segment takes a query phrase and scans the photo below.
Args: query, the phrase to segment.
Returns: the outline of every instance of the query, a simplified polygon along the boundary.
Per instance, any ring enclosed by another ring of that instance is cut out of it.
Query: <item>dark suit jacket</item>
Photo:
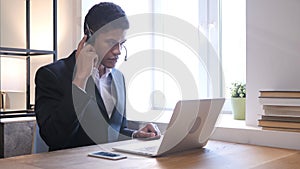
[[[123,74],[119,71],[115,69],[112,70],[112,84],[113,94],[116,98],[117,102],[113,111],[111,118],[109,119],[102,99],[92,78],[90,77],[87,84],[86,93],[72,84],[73,74],[75,66],[75,55],[76,51],[74,51],[68,58],[62,59],[54,63],[42,67],[37,71],[35,79],[36,86],[35,107],[37,122],[40,128],[40,135],[49,147],[49,150],[56,150],[75,147],[110,142],[132,137],[131,136],[134,131],[127,128],[127,124],[125,107],[126,103],[125,86]]]

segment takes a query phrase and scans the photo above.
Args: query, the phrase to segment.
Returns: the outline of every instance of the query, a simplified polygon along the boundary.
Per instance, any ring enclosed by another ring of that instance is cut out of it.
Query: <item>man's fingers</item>
[[[94,60],[96,56],[97,57],[96,51],[94,47],[92,45],[88,44],[86,45],[82,48],[83,49],[77,50],[76,57],[77,55],[76,59],[77,58],[81,55],[94,57],[93,58]],[[82,53],[84,54],[81,54]]]
[[[158,137],[159,139],[160,135],[160,131],[157,126],[157,125],[152,123],[148,123],[147,125],[146,123],[146,126],[139,130],[137,133],[136,137],[139,138],[149,138]]]
[[[87,39],[87,37],[85,34],[84,36],[79,43],[77,49],[76,56],[78,56],[81,50],[82,50]]]
[[[78,46],[77,50],[81,50],[84,46],[85,43],[87,39],[87,37],[85,34],[84,36],[81,40]]]
[[[146,132],[154,132],[155,130],[155,129],[152,123],[147,123],[149,124],[146,124],[145,128],[144,126],[142,130]]]
[[[140,131],[137,136],[140,138],[144,138],[153,137],[157,135],[153,132],[149,133],[149,132]]]
[[[156,124],[150,123],[148,123],[145,127],[145,129],[149,132],[153,132],[157,134],[155,135],[160,135],[160,131]]]

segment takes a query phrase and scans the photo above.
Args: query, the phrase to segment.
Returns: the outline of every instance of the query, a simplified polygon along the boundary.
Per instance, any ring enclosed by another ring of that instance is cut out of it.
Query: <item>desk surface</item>
[[[249,169],[280,169],[284,168],[293,169],[299,169],[300,163],[300,151],[265,147],[215,141],[211,140],[203,149],[197,149],[156,158],[132,155],[127,154],[129,158],[115,161],[86,156],[90,152],[101,150],[111,150],[111,147],[128,143],[128,141],[122,142],[118,142],[100,145],[90,146],[45,153],[28,155],[8,158],[0,160],[1,169],[21,168],[24,169],[71,169],[100,168],[111,169],[109,168],[136,169],[144,168],[151,169],[183,168],[212,169]]]

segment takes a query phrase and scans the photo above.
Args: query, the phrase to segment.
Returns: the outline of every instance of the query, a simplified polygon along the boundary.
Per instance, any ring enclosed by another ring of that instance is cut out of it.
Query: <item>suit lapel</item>
[[[116,98],[116,102],[114,110],[112,116],[113,118],[114,113],[118,112],[119,114],[123,116],[123,113],[125,109],[125,105],[126,104],[122,103],[125,99],[124,91],[123,86],[124,83],[122,75],[113,69],[111,73],[112,73],[112,96]]]
[[[125,99],[124,101],[125,96],[123,86],[124,82],[123,80],[123,76],[118,72],[113,69],[111,73],[112,75],[112,84],[111,88],[112,90],[111,92],[114,98],[115,97],[116,98],[116,102],[112,115],[110,119],[110,125],[108,131],[110,133],[109,138],[111,141],[118,140],[120,130],[123,120],[123,118],[125,110]]]
[[[94,82],[93,78],[91,77],[90,76],[87,83],[87,87],[86,90],[89,95],[95,98],[98,106],[103,116],[108,123],[109,120],[108,115],[106,110],[105,105],[101,96],[97,87]]]
[[[98,106],[103,116],[109,125],[108,128],[108,141],[110,142],[118,140],[120,129],[122,123],[123,117],[125,110],[125,92],[123,91],[124,85],[123,75],[113,69],[111,73],[112,77],[111,92],[112,96],[116,98],[116,103],[114,109],[112,113],[111,118],[108,117],[108,114],[104,103],[100,93],[94,82],[93,78],[91,77],[88,79],[86,92],[90,95],[90,96],[95,97]]]

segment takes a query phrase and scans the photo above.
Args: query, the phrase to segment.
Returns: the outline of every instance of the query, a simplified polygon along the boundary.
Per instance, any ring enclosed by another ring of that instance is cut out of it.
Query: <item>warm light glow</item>
[[[1,81],[0,86],[0,90],[4,92],[25,92],[26,86],[26,60],[23,58],[15,58],[0,57],[0,64],[1,70],[0,68],[1,74],[0,79]]]

